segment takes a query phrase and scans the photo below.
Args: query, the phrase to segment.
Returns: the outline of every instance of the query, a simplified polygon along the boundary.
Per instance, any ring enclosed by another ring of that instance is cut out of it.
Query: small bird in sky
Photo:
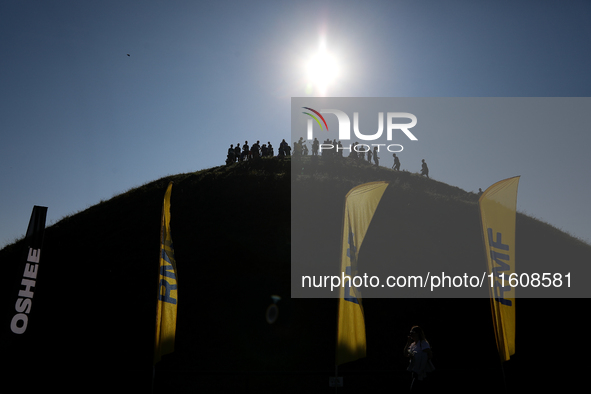
[[[131,54],[127,54],[128,58],[130,55]]]

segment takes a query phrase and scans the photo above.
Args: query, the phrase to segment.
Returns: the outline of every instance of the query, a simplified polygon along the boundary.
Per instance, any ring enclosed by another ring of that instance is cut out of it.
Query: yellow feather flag
[[[358,273],[357,260],[362,243],[378,205],[388,184],[387,182],[371,182],[354,187],[346,196],[345,201],[341,263],[341,277],[345,278],[346,283],[340,287],[340,296],[339,300],[336,357],[336,365],[356,360],[366,356],[366,348],[365,325],[360,293],[354,285],[353,279]]]
[[[516,219],[516,202],[519,177],[514,177],[496,183],[488,188],[480,197],[479,202],[483,235],[487,259],[488,274],[492,274],[493,285],[489,287],[493,322],[496,341],[501,361],[507,361],[515,352],[515,289],[509,285],[510,274],[515,273],[515,241]]]
[[[162,212],[160,257],[156,321],[156,332],[154,358],[154,364],[161,360],[161,356],[173,352],[175,339],[177,312],[177,303],[178,299],[177,290],[177,272],[170,227],[170,199],[173,182],[170,182],[165,194]]]

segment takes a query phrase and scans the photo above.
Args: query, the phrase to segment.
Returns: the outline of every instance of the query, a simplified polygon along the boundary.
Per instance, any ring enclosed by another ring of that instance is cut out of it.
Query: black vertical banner
[[[30,327],[30,319],[34,295],[40,267],[41,252],[44,235],[47,210],[47,207],[34,206],[31,216],[25,239],[26,250],[24,256],[17,269],[18,278],[13,279],[18,283],[12,296],[14,301],[14,308],[12,311],[12,317],[10,321],[10,330],[12,338],[16,336],[20,337],[27,332]]]

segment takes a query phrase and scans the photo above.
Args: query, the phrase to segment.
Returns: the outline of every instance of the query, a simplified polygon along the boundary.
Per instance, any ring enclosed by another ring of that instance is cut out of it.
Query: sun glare
[[[330,85],[334,83],[339,73],[339,69],[337,61],[331,54],[326,51],[325,45],[321,44],[319,50],[307,63],[308,93],[316,95],[325,96]]]

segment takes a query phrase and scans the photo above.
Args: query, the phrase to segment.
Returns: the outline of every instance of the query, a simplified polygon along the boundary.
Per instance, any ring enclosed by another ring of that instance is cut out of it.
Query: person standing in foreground
[[[429,342],[428,342],[422,329],[418,326],[413,326],[408,337],[403,353],[405,357],[410,357],[409,367],[406,369],[412,373],[412,380],[410,390],[415,391],[422,390],[424,387],[424,380],[426,377],[427,372],[433,372],[435,369],[431,361],[432,353]]]

